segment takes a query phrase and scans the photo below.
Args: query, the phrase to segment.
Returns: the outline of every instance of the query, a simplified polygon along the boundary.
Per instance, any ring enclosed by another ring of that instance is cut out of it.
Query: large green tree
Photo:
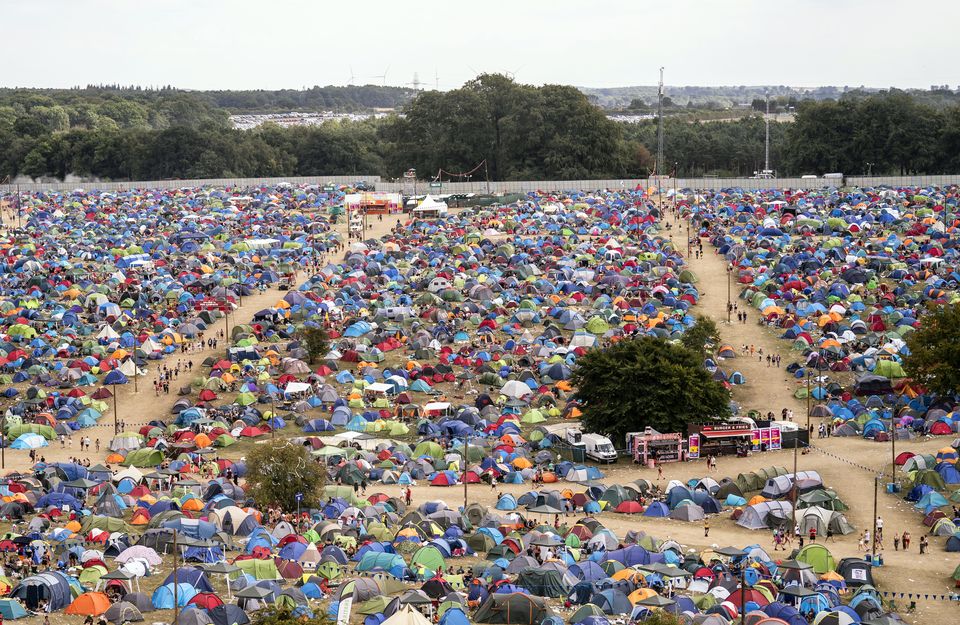
[[[907,341],[910,353],[904,360],[904,368],[906,373],[932,391],[942,395],[953,395],[960,391],[960,305],[953,304],[936,307],[923,317],[920,328],[908,336]]]
[[[729,393],[723,386],[713,380],[702,364],[700,356],[694,351],[658,338],[641,337],[621,341],[607,348],[592,349],[579,359],[572,378],[577,395],[583,404],[582,423],[588,431],[607,433],[620,445],[628,432],[641,431],[648,426],[662,432],[686,432],[687,423],[729,417]]]
[[[699,314],[693,326],[687,329],[682,335],[680,340],[682,345],[704,357],[711,346],[717,346],[720,341],[720,335],[715,322],[710,318]]]
[[[295,444],[284,438],[257,445],[251,453],[247,455],[247,494],[252,497],[260,509],[273,505],[280,505],[285,511],[294,511],[297,507],[297,493],[302,494],[300,509],[312,507],[319,503],[326,476],[325,468],[312,458],[304,446]]]

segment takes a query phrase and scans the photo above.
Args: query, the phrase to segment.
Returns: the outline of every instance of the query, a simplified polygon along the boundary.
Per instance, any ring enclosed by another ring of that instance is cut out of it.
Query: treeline
[[[781,177],[840,172],[853,175],[874,174],[904,175],[954,173],[960,172],[960,105],[943,91],[921,96],[894,90],[880,93],[852,92],[837,100],[796,102],[796,114],[793,123],[770,122],[770,164]],[[664,173],[672,172],[675,164],[679,176],[748,176],[764,168],[765,129],[762,116],[754,116],[735,121],[697,123],[682,119],[665,119]],[[653,151],[656,145],[656,121],[629,125],[625,136],[639,141]]]
[[[483,75],[450,92],[423,92],[402,108],[403,114],[378,120],[332,123],[317,127],[281,128],[270,124],[248,131],[231,130],[225,111],[214,102],[171,89],[153,90],[141,101],[136,94],[119,96],[102,87],[91,99],[79,95],[83,90],[65,91],[73,97],[55,98],[30,91],[0,91],[0,180],[20,176],[62,178],[68,173],[107,180],[371,174],[394,178],[413,166],[421,178],[431,178],[441,172],[445,180],[587,179],[644,177],[653,171],[657,123],[622,124],[611,121],[578,90],[567,86],[526,86],[499,75]],[[794,123],[770,123],[770,164],[781,177],[840,172],[848,174],[960,173],[960,106],[926,102],[900,91],[875,94],[851,93],[838,100],[798,103]],[[665,119],[665,161],[661,172],[682,177],[751,175],[764,167],[764,122],[760,115],[727,122],[696,122],[688,118]]]
[[[505,76],[485,74],[465,84],[462,88],[446,92],[428,92],[420,95],[404,109],[405,115],[384,126],[383,138],[390,144],[386,164],[389,172],[396,173],[413,166],[421,176],[434,176],[443,171],[455,174],[471,172],[476,180],[486,175],[495,180],[573,179],[635,176],[649,166],[649,152],[624,138],[622,127],[609,119],[575,87],[550,85],[539,87],[518,84]],[[476,169],[481,162],[485,164],[484,169]]]
[[[517,84],[504,76],[484,75],[451,92],[424,92],[404,108],[404,115],[374,121],[329,123],[318,127],[282,128],[268,124],[249,131],[231,130],[219,119],[198,118],[194,123],[158,128],[140,124],[122,126],[107,124],[83,128],[43,125],[47,112],[31,106],[27,121],[16,115],[0,121],[0,177],[25,175],[33,178],[73,174],[111,180],[219,177],[376,174],[395,178],[412,166],[427,178],[443,170],[456,173],[474,170],[474,179],[507,179],[631,177],[645,173],[650,164],[649,152],[638,143],[624,139],[622,126],[609,120],[575,88],[559,86],[534,87]]]
[[[281,128],[270,123],[249,131],[213,126],[194,127],[181,126],[159,130],[128,129],[120,130],[74,130],[33,139],[19,140],[7,148],[0,131],[0,179],[22,174],[32,178],[53,177],[62,179],[68,174],[113,181],[199,178],[301,176],[329,174],[368,174],[385,171],[377,127],[373,122],[328,123],[319,127]]]

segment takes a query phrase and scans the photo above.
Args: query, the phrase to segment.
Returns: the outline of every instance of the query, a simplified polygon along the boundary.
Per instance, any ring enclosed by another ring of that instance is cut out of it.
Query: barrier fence
[[[110,191],[123,191],[131,189],[172,189],[190,187],[214,187],[247,188],[277,185],[283,183],[298,185],[354,184],[364,182],[374,185],[378,191],[403,192],[415,189],[416,194],[441,194],[460,193],[493,194],[512,193],[608,190],[646,188],[657,185],[657,180],[652,178],[543,181],[491,181],[443,182],[417,181],[414,187],[409,182],[387,181],[376,175],[338,175],[330,176],[251,178],[194,179],[115,182],[36,182],[0,185],[0,193],[15,192],[18,186],[21,192],[68,191],[75,189]],[[662,188],[714,190],[732,188],[749,190],[804,189],[809,190],[841,186],[873,187],[880,186],[905,187],[947,186],[960,183],[960,173],[951,175],[846,177],[842,179],[780,178],[772,179],[734,178],[689,178],[667,179],[660,181]]]

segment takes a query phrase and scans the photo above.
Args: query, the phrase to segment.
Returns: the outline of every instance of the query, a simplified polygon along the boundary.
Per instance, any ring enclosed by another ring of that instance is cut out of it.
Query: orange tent
[[[112,453],[106,457],[106,462],[115,464],[123,462],[124,458],[123,456],[117,453]]]
[[[69,521],[64,527],[72,532],[79,532],[82,528],[79,522],[75,521]]]
[[[144,509],[140,509],[134,513],[130,521],[131,525],[146,525],[149,523],[150,517],[149,513]]]
[[[203,509],[203,503],[200,499],[196,498],[191,498],[181,504],[181,510],[188,511],[199,511]]]
[[[203,448],[211,446],[211,441],[209,437],[204,433],[200,433],[194,438],[194,442],[199,448]]]
[[[99,592],[88,592],[80,595],[66,608],[65,613],[76,615],[89,615],[96,616],[105,613],[110,606],[110,601],[106,594]]]
[[[517,457],[513,462],[514,467],[517,469],[524,469],[531,468],[532,464],[527,458],[523,457]]]
[[[649,588],[639,588],[633,592],[628,595],[628,600],[632,603],[630,604],[636,605],[638,602],[656,595],[657,593],[653,590]]]

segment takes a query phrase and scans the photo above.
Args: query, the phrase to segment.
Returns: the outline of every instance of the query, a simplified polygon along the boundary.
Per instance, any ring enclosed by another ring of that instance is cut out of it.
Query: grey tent
[[[538,625],[548,617],[553,615],[552,611],[542,598],[537,597],[522,593],[509,593],[505,594],[490,594],[473,616],[473,621],[479,623],[498,623],[508,625]]]
[[[121,601],[114,604],[108,608],[104,615],[109,622],[118,625],[125,622],[137,622],[145,620],[142,613],[135,605],[127,601]]]
[[[686,521],[691,522],[703,520],[705,516],[703,508],[695,504],[684,504],[686,505],[681,505],[671,511],[669,515],[671,519]]]
[[[212,620],[206,611],[198,608],[192,608],[180,612],[179,616],[174,623],[176,625],[212,625],[213,621]]]
[[[805,534],[809,532],[811,528],[815,528],[818,535],[823,536],[827,534],[827,530],[834,534],[844,535],[852,533],[854,529],[850,524],[842,513],[817,506],[812,506],[798,511],[798,521],[800,525],[801,531]]]
[[[789,474],[772,477],[767,480],[763,489],[761,495],[767,498],[779,498],[785,496],[791,491],[794,481],[802,488],[807,489],[815,488],[822,484],[822,479],[816,471],[800,471],[795,474]]]
[[[856,586],[873,585],[872,570],[872,564],[859,558],[851,558],[842,558],[836,568],[837,573],[843,576],[846,584],[849,586]]]
[[[571,585],[562,573],[556,570],[537,568],[523,570],[519,575],[516,584],[528,590],[533,594],[538,596],[556,598],[567,596],[571,589]]]
[[[28,610],[36,610],[41,601],[46,601],[51,611],[58,611],[68,606],[72,600],[70,586],[66,576],[58,572],[45,572],[24,579],[11,590],[10,596],[19,599]]]
[[[145,613],[154,611],[150,594],[139,592],[132,592],[126,594],[122,600],[133,605],[142,613]]]
[[[739,525],[746,528],[755,530],[776,527],[791,517],[793,507],[789,501],[767,501],[745,507],[737,523]]]
[[[123,512],[116,500],[116,496],[105,489],[97,499],[92,508],[94,514],[108,516],[116,518],[123,518]]]

